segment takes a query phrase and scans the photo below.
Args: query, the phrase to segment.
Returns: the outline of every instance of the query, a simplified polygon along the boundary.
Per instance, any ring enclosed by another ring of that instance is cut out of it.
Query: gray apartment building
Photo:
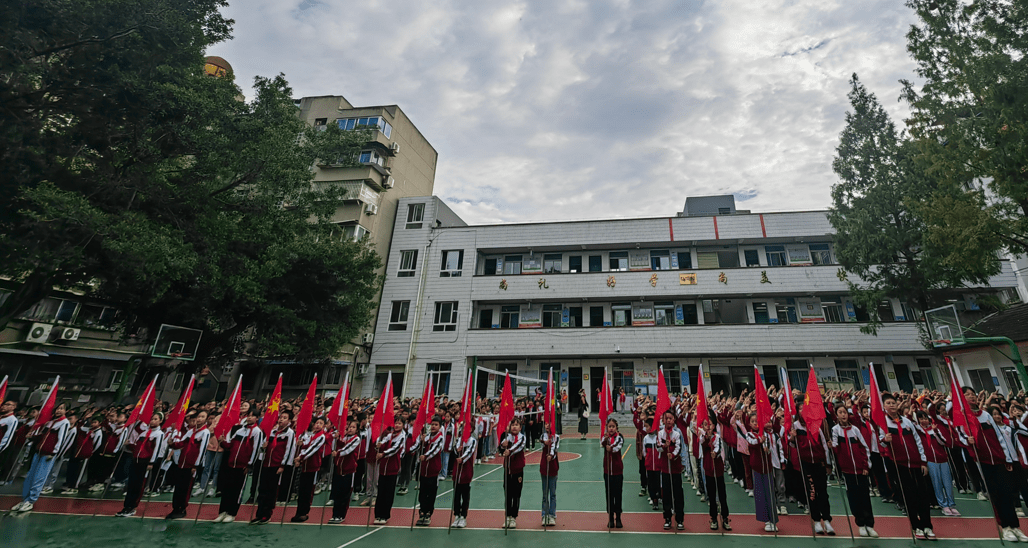
[[[849,299],[847,281],[854,278],[837,264],[832,242],[834,231],[823,211],[760,214],[737,210],[732,196],[688,198],[682,212],[656,218],[468,226],[436,196],[405,197],[398,201],[374,346],[363,387],[363,395],[375,394],[390,371],[403,396],[420,395],[427,374],[434,376],[436,389],[458,399],[470,364],[533,378],[544,378],[551,367],[572,395],[582,388],[593,396],[606,369],[616,386],[629,392],[655,393],[660,368],[672,393],[695,387],[701,363],[710,389],[733,394],[753,385],[753,364],[759,365],[767,384],[780,385],[780,371],[785,370],[795,388],[804,388],[809,364],[826,386],[862,388],[869,380],[868,364],[875,366],[878,379],[890,389],[932,388],[943,382],[938,357],[921,344],[914,309],[900,299],[883,300],[877,311],[885,322],[877,337],[859,332],[869,315]],[[975,306],[979,295],[990,293],[1005,299],[1016,296],[1017,280],[1008,261],[987,286],[954,290],[951,299],[970,320],[982,315]],[[476,382],[476,391],[492,397],[503,381],[483,373]]]

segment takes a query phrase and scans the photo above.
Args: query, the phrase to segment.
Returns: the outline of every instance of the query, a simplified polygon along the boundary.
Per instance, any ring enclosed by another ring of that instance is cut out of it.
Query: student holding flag
[[[63,446],[70,429],[70,422],[65,418],[66,408],[64,404],[56,405],[56,395],[59,383],[59,376],[52,387],[45,403],[41,409],[31,432],[32,439],[37,451],[33,458],[22,488],[22,501],[13,507],[11,511],[22,512],[30,512],[39,497],[55,462],[57,454]]]
[[[618,422],[610,417],[606,422],[606,430],[601,439],[601,446],[604,452],[603,469],[606,500],[606,509],[608,516],[608,528],[623,528],[622,516],[623,482],[624,477],[622,451],[625,440],[618,430]]]
[[[331,497],[334,503],[329,524],[338,524],[344,521],[348,512],[355,483],[355,474],[357,470],[359,449],[362,443],[362,438],[358,435],[359,425],[357,419],[350,419],[347,424],[345,430],[334,442],[333,454],[335,470],[332,483]]]
[[[164,435],[161,425],[164,419],[163,413],[153,412],[147,427],[142,429],[132,450],[132,458],[130,472],[126,489],[126,494],[123,509],[115,515],[119,517],[130,517],[134,515],[142,497],[148,475],[152,470],[157,461],[165,442]],[[150,410],[153,406],[152,400],[149,405]]]
[[[234,426],[229,434],[221,434],[220,441],[225,461],[220,472],[220,485],[222,495],[219,506],[219,514],[213,521],[219,523],[230,523],[234,521],[240,507],[242,491],[245,483],[248,469],[252,469],[257,462],[258,451],[263,442],[263,433],[257,425],[260,412],[254,408],[247,415],[244,426]]]
[[[543,526],[556,526],[557,495],[556,497],[557,478],[559,471],[559,452],[560,436],[556,433],[555,422],[555,394],[551,369],[548,376],[546,398],[543,405],[541,442],[542,446],[542,452],[540,464],[540,470],[542,489],[542,504],[541,517]]]
[[[852,423],[850,411],[843,405],[838,405],[835,411],[836,423],[831,430],[831,443],[837,463],[845,481],[847,499],[859,530],[859,536],[864,537],[878,538],[879,534],[874,529],[875,520],[870,496],[871,478],[871,450],[861,429]]]
[[[684,530],[684,494],[682,484],[684,445],[684,438],[681,431],[676,424],[676,418],[671,409],[671,404],[662,368],[659,371],[657,409],[655,415],[661,418],[661,426],[658,430],[656,444],[661,480],[663,506],[664,530],[671,530],[672,511],[677,525],[677,530]],[[699,396],[705,411],[705,396]],[[702,391],[702,380],[700,386]]]
[[[445,433],[441,431],[442,419],[438,416],[432,416],[429,432],[424,434],[422,444],[423,450],[419,458],[419,500],[420,504],[418,526],[429,526],[435,507],[435,501],[437,496],[440,471],[442,464],[442,455],[445,438]],[[416,428],[415,431],[420,433],[420,429]],[[421,406],[426,406],[424,400]]]
[[[326,442],[325,425],[325,418],[318,417],[312,422],[312,432],[304,432],[301,438],[299,453],[294,460],[295,468],[299,470],[297,508],[291,522],[296,523],[306,522],[309,518],[309,514],[313,499],[317,474],[321,467],[323,455],[322,450]],[[297,419],[297,428],[307,428]],[[308,402],[304,401],[304,408],[313,405]],[[310,422],[309,415],[306,421]]]
[[[276,404],[274,413],[277,417],[277,424],[267,435],[262,445],[264,453],[259,481],[256,515],[249,523],[260,525],[266,524],[270,521],[275,505],[281,482],[285,480],[284,476],[285,468],[294,458],[296,443],[295,434],[291,426],[293,415],[291,411],[285,410],[279,411]],[[268,412],[263,419],[268,420]]]
[[[797,416],[790,433],[790,438],[794,442],[803,476],[803,486],[809,497],[809,510],[815,533],[834,536],[835,532],[832,526],[831,508],[827,490],[827,475],[830,468],[828,459],[830,453],[826,439],[821,427],[826,416],[820,390],[813,367],[810,366],[804,402],[797,405]]]
[[[461,402],[460,416],[458,421],[459,433],[455,430],[454,435],[454,451],[453,468],[454,493],[452,507],[453,521],[450,527],[457,528],[465,528],[470,501],[470,484],[474,476],[474,465],[476,460],[478,442],[475,436],[474,398],[473,387],[474,389],[475,369],[469,369]]]
[[[165,519],[179,519],[185,517],[191,490],[196,477],[197,468],[202,467],[203,459],[209,439],[210,433],[206,423],[207,415],[206,411],[201,410],[190,418],[189,429],[184,433],[179,435],[168,445],[172,448],[181,451],[178,458],[178,472],[174,479],[173,511]],[[171,425],[177,433],[178,425]]]

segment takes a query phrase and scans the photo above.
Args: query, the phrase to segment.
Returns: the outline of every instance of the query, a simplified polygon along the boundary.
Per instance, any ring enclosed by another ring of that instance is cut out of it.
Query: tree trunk
[[[51,274],[36,270],[30,274],[14,292],[0,307],[0,330],[4,329],[17,316],[25,312],[36,303],[49,295],[53,289],[52,282],[53,278]]]

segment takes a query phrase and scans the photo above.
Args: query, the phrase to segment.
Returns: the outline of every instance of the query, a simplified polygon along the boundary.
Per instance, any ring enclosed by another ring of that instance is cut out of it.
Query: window
[[[488,329],[492,327],[493,309],[484,309],[480,311],[479,325],[477,326],[481,329]]]
[[[500,327],[504,329],[518,329],[520,308],[518,305],[501,306]]]
[[[76,319],[76,323],[86,326],[95,327],[111,327],[116,323],[117,317],[117,310],[113,308],[100,305],[84,305],[81,306],[80,311]],[[2,304],[2,298],[0,298],[0,304]]]
[[[895,320],[892,304],[889,300],[883,300],[879,302],[878,310],[878,314],[880,321],[885,322],[891,322]]]
[[[425,204],[423,202],[418,204],[408,204],[407,217],[405,228],[408,229],[421,229],[423,225],[423,221]]]
[[[737,248],[732,250],[718,251],[719,268],[735,268],[739,267],[739,256]]]
[[[497,267],[497,258],[487,258],[484,262],[484,268],[483,275],[495,275]]]
[[[670,252],[666,250],[653,250],[650,252],[651,266],[651,270],[669,270],[671,267]]]
[[[78,303],[67,300],[62,300],[56,314],[55,320],[59,322],[70,322],[74,321],[76,312],[78,308]]]
[[[860,375],[857,361],[853,360],[834,360],[838,380],[841,384],[846,385],[854,390],[859,390],[862,386],[860,379]]]
[[[839,302],[826,301],[822,300],[821,305],[824,317],[827,323],[843,323],[846,318],[842,304]]]
[[[407,326],[409,313],[410,301],[392,301],[392,306],[390,316],[390,322],[388,328],[389,331],[403,331],[407,330]]]
[[[327,128],[327,118],[316,118],[314,122],[314,126],[317,131],[325,131]]]
[[[609,252],[609,271],[628,271],[628,252]]]
[[[718,208],[718,214],[721,215],[730,215],[731,213],[731,208],[725,207],[720,207],[722,208]]]
[[[543,258],[543,271],[546,273],[560,273],[562,270],[562,254],[545,254]]]
[[[401,252],[399,269],[397,275],[399,277],[414,277],[417,264],[417,260],[418,250],[403,250]]]
[[[542,314],[542,321],[543,327],[561,327],[562,305],[558,304],[547,304],[543,305]]]
[[[358,156],[358,162],[362,164],[375,164],[380,166],[384,166],[385,160],[377,151],[367,150],[362,150]]]
[[[678,261],[678,265],[679,269],[692,269],[692,256],[691,252],[686,251],[684,252],[678,252],[677,255]]]
[[[660,326],[667,326],[674,325],[674,304],[671,302],[656,302],[654,305],[654,315],[655,325]]]
[[[783,301],[782,299],[776,300],[776,308],[778,323],[798,323],[798,319],[796,307],[792,298],[788,298]]]
[[[338,128],[342,130],[367,129],[379,129],[387,138],[391,138],[391,125],[380,117],[361,117],[359,118],[353,118],[337,119]]]
[[[662,367],[667,388],[670,394],[681,393],[681,377],[680,373],[679,362],[663,362],[657,361],[658,372]]]
[[[808,365],[806,360],[786,360],[786,366],[791,388],[803,392],[806,390],[806,384],[809,376],[808,371]]]
[[[604,312],[602,306],[590,306],[589,309],[590,320],[589,325],[594,327],[599,326],[603,326],[604,322]]]
[[[504,256],[503,274],[520,275],[522,270],[522,255],[512,255],[510,256]]]
[[[66,310],[69,305],[63,304],[71,301],[66,301],[59,299],[47,298],[41,300],[31,307],[22,317],[27,320],[48,321],[52,321],[56,319],[59,311],[62,307]]]
[[[809,247],[812,261],[814,265],[827,265],[832,264],[831,256],[829,248],[829,244],[810,244]]]
[[[461,276],[463,260],[463,250],[448,250],[442,252],[442,257],[440,277],[457,277]]]
[[[588,257],[589,272],[602,272],[602,256],[596,255],[592,255]]]
[[[744,251],[745,263],[747,267],[755,267],[760,266],[759,255],[756,249],[748,249]]]
[[[365,237],[368,234],[368,230],[363,226],[355,224],[342,226],[342,235],[344,240],[348,239],[349,240],[358,241]]]
[[[785,247],[780,245],[775,245],[771,246],[765,246],[765,250],[768,266],[785,266],[789,264],[787,258],[786,259]]]
[[[635,390],[634,375],[634,362],[612,362],[613,378],[613,389],[615,393],[620,389],[623,388],[629,401],[634,395]]]
[[[684,323],[687,325],[697,325],[699,322],[697,308],[695,304],[691,303],[689,304],[683,304],[682,306]]]
[[[426,367],[426,371],[432,381],[434,392],[441,395],[449,393],[451,370],[451,363],[436,363],[438,364],[429,363]]]
[[[453,302],[447,301],[445,302],[437,302],[435,305],[435,318],[433,331],[456,331],[457,318],[458,302]]]
[[[583,326],[583,311],[582,307],[569,307],[569,327],[578,327]]]
[[[615,303],[610,307],[612,308],[613,324],[616,327],[620,327],[631,326],[632,322],[632,318],[631,307],[629,303]]]
[[[718,256],[718,252],[697,252],[697,265],[699,269],[714,269],[719,268]]]
[[[770,317],[768,311],[767,302],[754,302],[753,304],[754,322],[760,324],[770,323]]]
[[[582,256],[569,256],[569,272],[574,273],[582,272]]]

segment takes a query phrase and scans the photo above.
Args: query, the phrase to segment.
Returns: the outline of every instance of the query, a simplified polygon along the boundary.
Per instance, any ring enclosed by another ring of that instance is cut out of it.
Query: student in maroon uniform
[[[147,476],[152,470],[165,441],[161,425],[164,419],[163,413],[155,412],[152,416],[148,426],[141,426],[141,422],[136,423],[135,428],[139,433],[131,453],[132,459],[123,509],[116,514],[117,517],[129,517],[134,515],[143,494]]]
[[[930,502],[921,494],[925,493],[928,472],[926,456],[913,422],[899,413],[899,404],[892,394],[887,393],[882,396],[883,405],[886,415],[886,422],[879,434],[883,453],[895,467],[900,487],[900,495],[903,499],[910,523],[918,540],[935,540],[930,514]]]
[[[542,492],[542,526],[556,526],[557,496],[556,492],[559,469],[559,452],[560,436],[556,434],[550,435],[546,427],[545,420],[539,419],[542,427],[541,436],[542,453],[539,467],[541,476]]]
[[[332,454],[335,460],[335,470],[332,482],[331,498],[334,502],[332,516],[329,521],[330,524],[339,524],[345,520],[351,500],[350,494],[355,490],[355,475],[357,471],[359,449],[363,442],[362,437],[358,435],[359,424],[357,420],[349,419],[345,433],[334,441],[334,449]]]
[[[918,421],[917,428],[926,456],[930,482],[925,482],[924,486],[926,490],[923,494],[928,500],[935,499],[944,515],[953,516],[955,509],[955,502],[953,496],[952,478],[948,460],[948,454],[943,443],[943,435],[940,430],[935,427],[931,418],[926,411],[917,411],[916,416]],[[958,511],[955,515],[959,515]]]
[[[391,517],[391,512],[396,492],[397,483],[401,468],[401,463],[406,445],[406,438],[404,434],[404,420],[398,413],[395,417],[394,425],[383,432],[376,443],[376,448],[378,452],[378,474],[377,498],[374,509],[376,525],[385,525]]]
[[[832,427],[830,443],[840,470],[844,477],[849,504],[861,537],[879,538],[879,534],[873,528],[875,521],[870,496],[872,463],[871,458],[871,450],[862,430],[851,421],[852,416],[846,406],[838,405],[835,411],[837,424]]]
[[[470,492],[471,482],[474,476],[474,466],[476,458],[478,442],[473,429],[466,443],[461,444],[460,439],[463,431],[462,424],[458,422],[458,428],[454,436],[455,452],[453,476],[454,480],[454,493],[453,504],[454,522],[450,525],[454,528],[465,528],[470,501]]]
[[[103,438],[100,447],[89,462],[87,473],[88,477],[88,483],[82,487],[91,492],[99,492],[103,490],[106,483],[110,480],[114,471],[117,455],[121,452],[127,429],[123,426],[126,419],[124,414],[112,409],[102,424],[101,429]]]
[[[505,509],[505,528],[516,528],[516,520],[518,516],[523,485],[523,470],[525,466],[524,450],[527,437],[521,432],[521,421],[517,418],[513,418],[507,432],[500,444],[501,455],[504,459],[506,488]]]
[[[281,483],[288,480],[284,475],[286,465],[291,463],[294,456],[296,444],[295,433],[290,426],[293,418],[292,411],[285,409],[279,411],[277,424],[262,445],[264,449],[264,457],[261,471],[256,514],[250,523],[260,525],[268,523],[272,515]]]
[[[230,523],[234,521],[240,506],[242,493],[248,471],[257,461],[258,452],[263,440],[263,433],[256,424],[260,418],[259,411],[254,408],[245,416],[245,426],[233,426],[229,434],[223,435],[219,442],[223,449],[224,461],[219,471],[219,483],[222,495],[219,505],[219,514],[213,521],[219,523]],[[254,481],[259,480],[255,476]]]
[[[808,431],[806,422],[801,413],[804,404],[800,401],[797,405],[797,415],[789,436],[795,443],[795,449],[802,472],[805,492],[810,499],[810,517],[814,524],[814,533],[834,536],[835,532],[832,526],[831,508],[827,490],[828,456],[829,451],[827,441],[820,430]]]
[[[652,432],[654,421],[653,417],[647,417],[645,421],[646,434],[644,436],[641,444],[644,452],[644,464],[647,476],[648,500],[651,506],[654,511],[658,510],[661,496],[661,490],[660,453],[657,445],[658,441],[657,433]]]
[[[70,424],[65,416],[66,408],[64,404],[59,404],[54,409],[52,419],[45,424],[33,428],[32,433],[34,437],[34,445],[38,448],[36,454],[32,458],[30,468],[24,482],[22,492],[23,501],[13,507],[11,511],[22,512],[27,512],[32,510],[35,503],[38,499],[56,461],[56,456],[62,448],[69,433]]]
[[[168,445],[172,448],[181,451],[179,455],[178,471],[174,478],[174,493],[172,501],[172,512],[167,515],[165,519],[180,519],[186,516],[186,512],[197,470],[202,467],[204,457],[210,434],[207,424],[207,412],[202,410],[189,419],[189,427],[184,433],[177,435],[176,439]]]
[[[701,451],[703,472],[705,477],[704,484],[706,488],[707,501],[709,505],[710,525],[711,530],[718,530],[718,514],[720,509],[721,521],[721,527],[726,531],[732,531],[727,500],[725,479],[724,442],[715,424],[708,419],[703,425],[703,430],[699,440]]]
[[[616,420],[611,418],[607,422],[605,435],[601,438],[601,446],[603,450],[603,469],[606,499],[606,509],[608,516],[608,528],[623,528],[622,518],[622,509],[623,481],[624,477],[622,454],[624,439],[618,431],[618,424]]]
[[[649,430],[646,426],[646,422],[648,418],[647,411],[640,405],[639,396],[632,402],[633,412],[633,424],[636,428],[635,439],[636,460],[638,461],[638,468],[640,479],[640,497],[648,496],[648,477],[646,465],[646,456],[643,444],[643,439]]]
[[[423,450],[419,458],[420,463],[419,470],[419,499],[420,507],[417,525],[424,526],[430,525],[435,506],[435,500],[437,496],[440,471],[442,464],[442,456],[446,435],[441,431],[442,419],[438,416],[434,416],[431,421],[429,432],[424,434],[422,444]]]
[[[664,529],[668,531],[671,527],[672,511],[679,530],[684,530],[684,495],[682,485],[684,441],[682,433],[676,425],[676,417],[671,411],[667,411],[662,415],[663,427],[658,430],[656,447],[658,455],[657,462],[660,472],[662,490]]]
[[[769,532],[776,532],[778,519],[776,499],[773,487],[773,466],[777,458],[772,450],[771,435],[772,421],[766,426],[763,436],[759,437],[759,423],[756,414],[749,414],[748,419],[749,426],[747,430],[739,433],[748,445],[748,464],[751,471],[754,496],[755,516],[757,520],[764,523],[764,531]]]
[[[298,495],[296,513],[290,521],[296,523],[301,523],[308,520],[313,497],[317,474],[321,467],[322,461],[322,450],[326,441],[326,437],[324,429],[326,420],[318,416],[312,423],[312,431],[302,434],[299,453],[294,460],[294,464],[299,473],[297,491]]]
[[[99,449],[103,440],[100,417],[90,416],[79,427],[74,446],[69,456],[67,475],[64,485],[64,494],[74,494],[73,491],[79,490],[84,469],[91,458]]]

